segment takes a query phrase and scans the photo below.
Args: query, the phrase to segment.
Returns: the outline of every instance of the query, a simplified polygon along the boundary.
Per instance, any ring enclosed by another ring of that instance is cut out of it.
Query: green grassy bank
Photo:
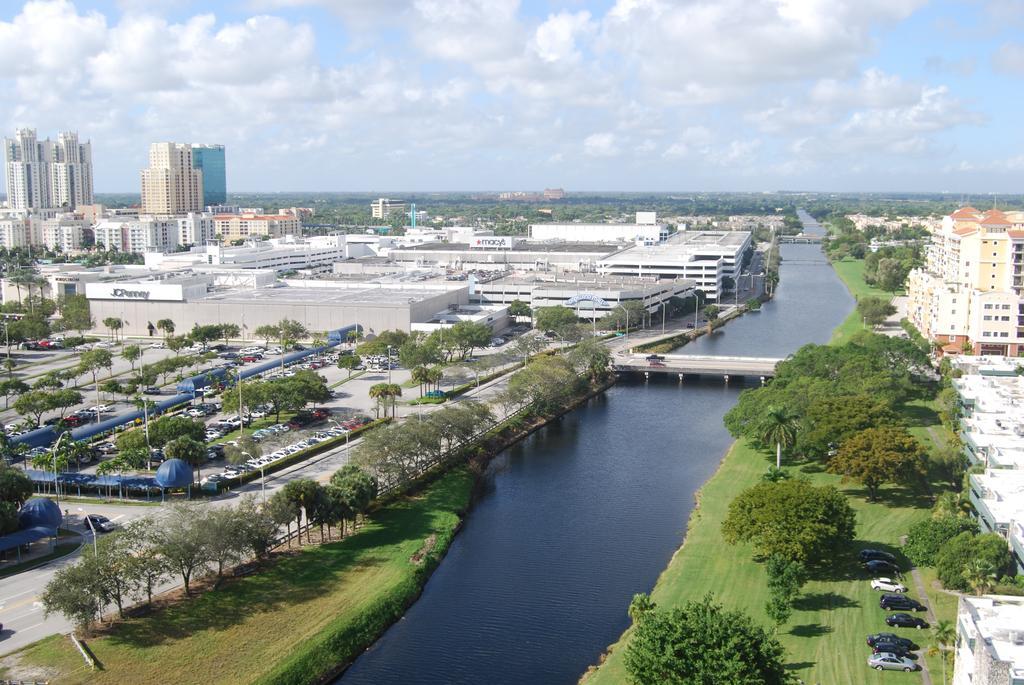
[[[864,297],[877,297],[887,301],[893,297],[893,293],[882,290],[866,283],[863,278],[864,268],[864,260],[844,259],[844,260],[831,262],[834,269],[852,295],[857,299]],[[856,333],[864,329],[863,320],[855,308],[833,332],[831,344],[839,344],[847,340]]]
[[[768,595],[765,570],[753,560],[750,545],[728,546],[722,542],[720,528],[733,497],[758,482],[774,456],[757,450],[740,440],[729,451],[717,472],[699,491],[699,504],[690,517],[686,539],[658,580],[651,594],[654,601],[665,607],[700,599],[709,592],[725,606],[743,610],[764,625],[772,624],[764,610]],[[814,577],[806,584],[789,621],[779,628],[778,636],[786,652],[789,669],[806,683],[838,685],[891,682],[920,683],[921,675],[868,670],[865,662],[869,652],[864,642],[866,634],[887,630],[878,597],[854,561],[849,568]],[[849,497],[857,513],[857,545],[898,551],[900,540],[914,522],[930,516],[931,498],[892,485],[884,488],[878,502],[868,502],[864,488],[824,472],[818,464],[807,464],[793,469],[817,485],[832,484]],[[934,450],[947,438],[933,402],[921,401],[906,404],[900,411],[912,434]],[[612,646],[601,664],[580,679],[587,685],[619,685],[629,681],[622,657],[630,636],[629,630]],[[846,260],[832,265],[855,297],[876,296],[888,299],[892,295],[863,283],[863,260]],[[922,569],[928,599],[938,619],[955,620],[956,598],[935,589],[933,569]],[[842,344],[863,327],[855,310],[834,332],[831,344]],[[928,631],[903,631],[924,647],[930,643]],[[939,659],[926,657],[935,684],[941,682]],[[910,595],[918,596],[913,586]]]
[[[386,506],[371,516],[357,534],[338,542],[279,557],[266,571],[228,582],[199,597],[117,625],[109,632],[86,642],[104,669],[92,673],[68,638],[53,635],[0,661],[0,678],[12,678],[28,669],[40,669],[51,683],[161,684],[166,683],[310,683],[353,659],[411,603],[447,548],[470,499],[474,478],[467,468],[457,468],[437,479],[419,493]],[[434,541],[423,563],[415,564],[411,559],[429,538]]]
[[[710,591],[724,605],[745,611],[765,625],[771,625],[763,607],[768,597],[764,568],[753,560],[750,545],[729,546],[722,543],[720,528],[731,500],[743,489],[759,482],[771,458],[740,440],[730,450],[716,474],[701,488],[699,507],[692,513],[685,542],[656,583],[652,596],[659,605],[668,606],[699,599]],[[812,579],[806,585],[789,622],[780,628],[778,636],[786,650],[789,668],[807,683],[849,684],[893,682],[920,683],[920,675],[871,671],[864,665],[869,652],[864,643],[865,635],[887,629],[883,621],[885,613],[878,606],[878,596],[854,562],[849,571]],[[899,539],[914,522],[928,516],[931,500],[903,488],[885,487],[878,502],[870,503],[860,485],[841,483],[840,477],[822,472],[816,463],[795,470],[817,485],[833,484],[848,496],[857,513],[857,545],[894,550],[899,547]],[[619,685],[628,681],[622,658],[629,631],[613,646],[601,667],[583,678],[587,685]],[[931,405],[917,402],[905,408],[918,424],[911,430],[928,444],[934,444],[927,427],[940,423]],[[955,598],[944,595],[932,604],[942,618],[955,618]],[[928,640],[927,631],[905,631],[924,646]]]

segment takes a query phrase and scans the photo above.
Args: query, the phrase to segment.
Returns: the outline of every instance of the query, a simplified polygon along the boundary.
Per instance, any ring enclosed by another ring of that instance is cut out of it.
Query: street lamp
[[[389,344],[387,347],[388,378],[388,383],[391,384],[392,380],[392,372],[391,374],[392,369],[391,352],[392,348]]]
[[[91,519],[86,513],[83,508],[79,507],[76,511],[82,512],[89,528],[92,532],[93,536],[94,556],[98,556],[97,532]]]
[[[53,465],[55,494],[55,498],[59,503],[59,485],[57,469],[57,450],[62,440],[66,437],[70,436],[70,432],[62,432],[51,448],[52,461]]]

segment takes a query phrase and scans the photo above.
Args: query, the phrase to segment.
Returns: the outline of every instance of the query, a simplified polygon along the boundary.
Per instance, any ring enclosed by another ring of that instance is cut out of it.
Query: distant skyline
[[[225,144],[228,192],[293,191],[366,192],[386,188],[411,188],[417,192],[563,188],[572,191],[909,191],[983,194],[1024,192],[1024,128],[1019,124],[1024,85],[1024,3],[1019,0],[562,0],[11,0],[0,11],[0,70],[7,96],[0,104],[0,136],[12,136],[16,127],[34,127],[42,139],[70,129],[92,143],[96,192],[137,192],[152,141]]]

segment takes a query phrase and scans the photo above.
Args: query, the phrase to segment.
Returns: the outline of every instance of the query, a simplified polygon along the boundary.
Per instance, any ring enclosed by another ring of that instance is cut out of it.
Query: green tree
[[[239,338],[241,334],[241,329],[239,325],[231,323],[226,323],[220,325],[220,335],[224,340],[224,344],[228,345],[230,338]]]
[[[59,568],[46,586],[40,598],[44,611],[45,618],[57,613],[62,615],[75,625],[79,631],[88,631],[100,615],[106,604],[105,590],[101,576],[93,563],[89,563],[90,556],[83,555],[82,561]]]
[[[720,308],[715,304],[704,306],[703,313],[705,319],[706,319],[708,326],[708,334],[715,328],[720,312]]]
[[[254,332],[256,336],[265,340],[265,344],[269,345],[271,340],[276,340],[279,336],[279,330],[277,326],[273,325],[263,325],[256,328]]]
[[[978,533],[978,525],[973,519],[963,516],[946,516],[926,518],[913,524],[909,530],[903,552],[916,566],[933,566],[939,553],[948,542],[962,533],[967,532],[973,534]]]
[[[932,627],[931,632],[932,644],[929,648],[928,653],[931,656],[939,656],[942,668],[942,683],[945,685],[947,681],[946,675],[947,661],[952,660],[952,652],[949,647],[956,642],[957,634],[957,629],[955,623],[949,620],[940,619]]]
[[[832,486],[817,487],[804,479],[792,479],[776,482],[761,482],[743,491],[730,503],[727,516],[722,525],[723,539],[729,544],[751,542],[758,556],[766,558],[778,556],[796,561],[809,566],[827,562],[852,542],[855,531],[855,513],[845,496]]]
[[[247,547],[257,559],[265,557],[277,536],[278,530],[278,525],[272,517],[268,507],[261,506],[253,496],[247,496],[242,498],[237,508],[237,513],[241,526],[239,533],[239,541]]]
[[[166,342],[168,338],[174,334],[175,330],[175,325],[174,321],[168,318],[157,320],[155,325],[157,329],[162,331]]]
[[[863,484],[867,490],[869,500],[873,501],[877,499],[879,488],[885,483],[913,485],[923,483],[927,472],[926,451],[918,440],[902,427],[887,426],[878,428],[871,428],[858,432],[843,442],[828,464],[829,471],[857,481]]]
[[[361,515],[365,515],[378,493],[378,483],[375,477],[355,464],[347,464],[332,475],[330,481],[332,486],[338,488],[352,514],[357,518]]]
[[[286,535],[289,541],[289,547],[291,542],[290,529],[291,522],[295,522],[298,528],[301,522],[302,510],[301,505],[294,501],[283,488],[274,493],[268,502],[267,513],[276,525],[286,527]]]
[[[0,382],[0,393],[4,394],[5,402],[5,409],[9,408],[10,398],[15,397],[29,391],[29,386],[23,381],[19,379],[9,379]]]
[[[508,306],[508,315],[514,317],[532,317],[533,312],[529,305],[522,301],[515,298]]]
[[[164,446],[164,454],[167,459],[180,459],[194,468],[197,472],[196,480],[201,480],[201,467],[207,458],[206,444],[184,434],[167,442]]]
[[[103,319],[103,324],[110,332],[111,341],[115,339],[115,337],[123,327],[124,324],[122,319],[118,317],[108,317]]]
[[[863,297],[858,299],[857,306],[858,313],[867,325],[872,326],[876,326],[882,323],[890,316],[896,312],[896,308],[888,301],[875,297]]]
[[[781,625],[787,621],[792,613],[793,605],[807,579],[806,571],[803,565],[797,561],[778,556],[773,556],[768,559],[765,569],[768,579],[769,600],[766,604],[766,612],[776,625]]]
[[[762,443],[774,444],[776,449],[776,469],[781,469],[781,460],[782,450],[791,448],[796,442],[799,428],[799,424],[796,416],[780,408],[770,408],[761,424],[759,437]]]
[[[966,591],[972,590],[972,581],[979,583],[987,580],[985,576],[994,575],[996,580],[1010,571],[1012,561],[1004,538],[995,533],[976,535],[969,532],[964,532],[951,539],[941,548],[936,557],[935,567],[938,578],[947,589]]]
[[[206,568],[210,560],[209,550],[202,532],[204,518],[198,505],[187,503],[177,503],[166,507],[159,525],[155,527],[153,536],[156,552],[164,557],[168,564],[182,579],[186,595],[190,595],[191,579]]]
[[[130,363],[133,374],[135,369],[135,364],[142,356],[142,348],[138,345],[128,345],[123,348],[120,356]]]
[[[401,396],[402,390],[400,385],[392,383],[377,383],[370,387],[369,392],[370,398],[377,401],[378,406],[383,406],[385,411],[385,416],[387,416],[387,405],[390,404],[392,409],[392,415],[394,415],[397,398]]]
[[[187,337],[168,335],[165,339],[166,344],[168,349],[175,353],[176,357],[189,343]]]
[[[348,371],[348,377],[350,378],[353,372],[353,370],[361,364],[361,360],[359,356],[352,354],[347,354],[345,355],[341,355],[338,360],[337,365],[339,369],[343,369]]]
[[[33,488],[31,479],[22,471],[9,466],[0,459],[0,501],[11,503],[18,509],[32,496]]]
[[[784,651],[780,643],[769,633],[740,611],[726,610],[709,595],[698,601],[689,601],[678,607],[662,610],[648,600],[643,602],[635,597],[630,613],[636,616],[634,630],[626,649],[624,661],[630,681],[639,685],[722,685],[740,683],[756,683],[760,685],[788,685],[796,680],[786,672]]]
[[[534,312],[533,321],[536,329],[543,332],[553,332],[561,338],[567,338],[571,336],[572,330],[576,328],[579,322],[573,310],[563,306],[539,307]]]
[[[80,357],[77,371],[79,375],[87,374],[91,375],[96,394],[96,401],[99,405],[99,398],[98,375],[104,368],[108,371],[112,368],[113,362],[112,354],[107,349],[94,349],[82,353]]]
[[[828,396],[817,398],[807,406],[801,422],[795,447],[798,453],[808,458],[826,460],[831,450],[851,436],[868,428],[898,425],[899,419],[889,403],[866,394]]]
[[[609,373],[609,366],[611,362],[611,355],[607,347],[592,337],[579,342],[569,354],[569,361],[578,373],[587,375],[590,379],[595,381],[606,377]]]
[[[284,488],[280,492],[284,493],[284,497],[300,508],[305,514],[307,522],[307,542],[310,542],[308,527],[310,523],[310,515],[320,496],[322,487],[318,482],[310,479],[296,479],[286,483]]]
[[[59,302],[59,307],[61,318],[59,323],[62,330],[73,330],[78,332],[80,336],[85,331],[93,328],[94,324],[91,314],[89,302],[85,295],[64,295]]]
[[[42,415],[53,408],[51,393],[41,390],[31,390],[24,393],[17,398],[13,405],[14,409],[17,413],[30,419],[34,427],[39,427]]]

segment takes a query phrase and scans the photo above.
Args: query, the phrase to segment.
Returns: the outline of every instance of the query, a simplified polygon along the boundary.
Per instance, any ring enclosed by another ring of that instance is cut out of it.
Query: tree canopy
[[[709,596],[666,610],[660,609],[645,595],[636,595],[629,610],[634,619],[635,629],[627,646],[624,661],[631,682],[640,685],[732,685],[743,683],[766,685],[785,685],[796,681],[786,671],[784,650],[776,638],[741,611],[724,609]]]
[[[843,441],[835,455],[828,461],[828,471],[860,482],[866,487],[870,501],[877,499],[879,488],[886,483],[906,485],[918,485],[926,482],[927,468],[927,453],[923,445],[903,427],[893,426],[882,426],[859,431]]]
[[[727,516],[722,525],[723,539],[730,544],[748,542],[753,544],[757,555],[765,558],[777,556],[798,561],[809,566],[823,563],[846,547],[855,537],[855,513],[845,496],[832,486],[815,486],[805,479],[793,479],[774,482],[761,482],[745,490],[730,503]]]

